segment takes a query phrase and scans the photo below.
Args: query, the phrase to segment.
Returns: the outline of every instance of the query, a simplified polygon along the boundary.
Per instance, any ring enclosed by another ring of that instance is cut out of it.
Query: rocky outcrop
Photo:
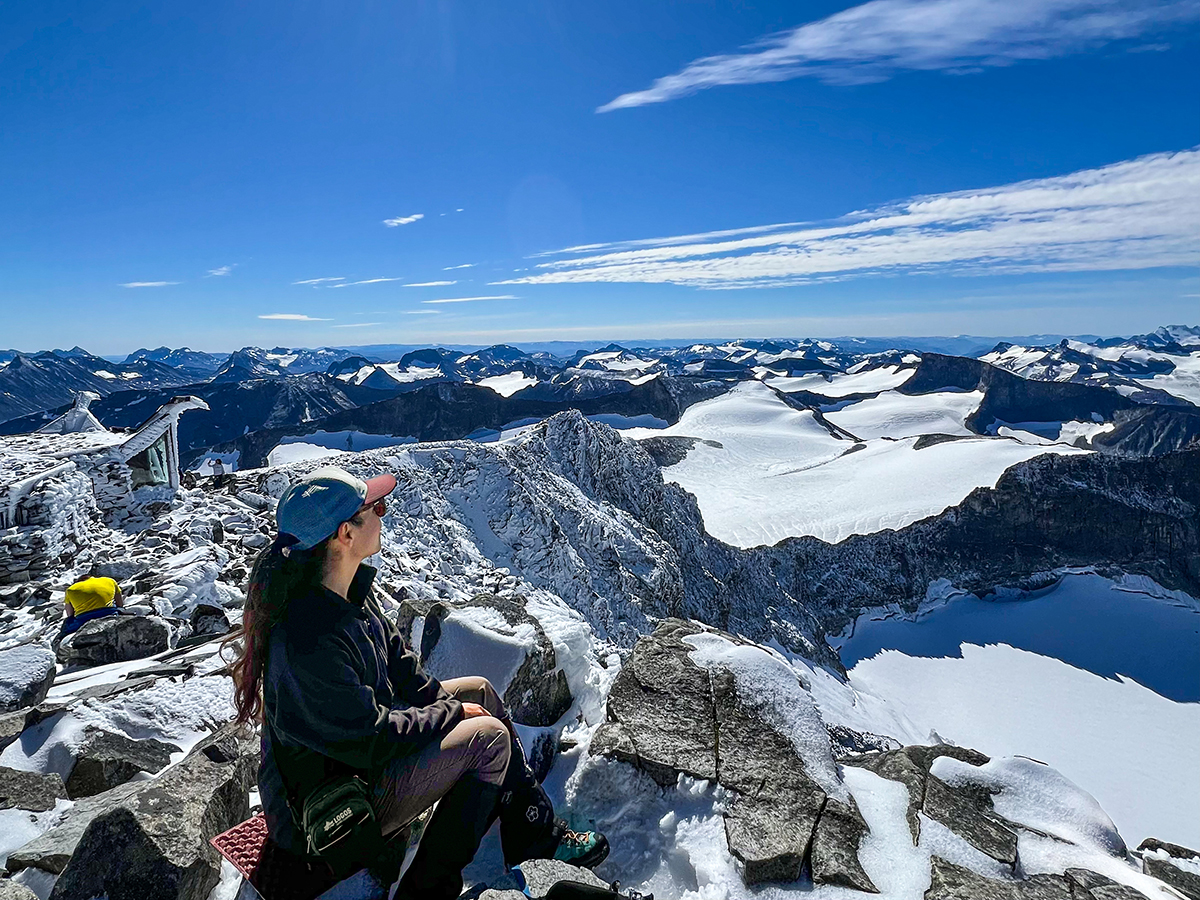
[[[169,649],[172,636],[171,628],[165,620],[157,616],[115,615],[92,620],[86,623],[60,643],[57,652],[58,659],[65,666],[93,666],[145,658]]]
[[[5,766],[0,766],[0,809],[18,809],[33,812],[43,812],[54,808],[57,800],[67,798],[67,793],[61,777],[57,773],[45,774],[12,769]]]
[[[928,783],[934,777],[930,775],[930,768],[937,757],[946,756],[977,766],[988,762],[988,757],[967,748],[941,744],[932,746],[915,745],[877,754],[869,754],[844,761],[848,764],[868,769],[881,777],[900,782],[905,785],[909,796],[906,817],[914,846],[918,843],[920,835],[920,823],[918,813],[923,811]]]
[[[1072,890],[1071,884],[1065,877],[1052,875],[1036,875],[1024,880],[1002,881],[988,878],[935,856],[931,859],[931,883],[924,896],[926,900],[1081,900]]]
[[[221,635],[227,633],[231,627],[228,617],[223,608],[204,603],[200,603],[194,607],[189,617],[189,622],[193,635]]]
[[[43,646],[27,644],[11,648],[0,653],[0,712],[8,713],[37,705],[45,698],[54,680],[56,672],[54,652]]]
[[[23,885],[19,884],[8,879],[0,879],[0,900],[39,900],[38,895],[28,888]]]
[[[702,626],[670,619],[636,645],[610,690],[606,721],[592,739],[591,752],[630,763],[665,787],[675,786],[680,774],[717,782],[735,795],[724,816],[728,849],[741,863],[746,884],[796,880],[806,862],[812,863],[814,881],[858,886],[862,891],[875,889],[857,862],[857,844],[868,828],[851,803],[833,807],[820,844],[821,854],[815,854],[814,838],[827,805],[826,792],[815,782],[794,743],[738,695],[733,675],[723,668],[710,671],[696,665],[688,656],[695,648],[683,639],[704,632]]]
[[[878,889],[863,868],[858,858],[857,850],[869,830],[852,796],[848,803],[832,798],[828,798],[821,813],[813,839],[811,862],[814,883],[839,886],[870,893],[878,893]]]
[[[61,873],[50,896],[55,900],[88,900],[100,893],[117,900],[204,900],[219,878],[219,856],[207,841],[248,817],[247,790],[252,786],[257,762],[257,742],[239,739],[225,730],[202,742],[181,762],[155,780],[121,787],[80,802],[62,823],[9,856],[8,868],[13,872],[31,866]]]
[[[1173,843],[1164,842],[1154,838],[1149,838],[1142,842],[1138,849],[1143,855],[1143,865],[1146,873],[1161,880],[1175,888],[1191,900],[1200,900],[1200,853]]]
[[[66,789],[72,799],[95,795],[127,782],[139,772],[154,774],[169,765],[171,753],[181,751],[176,745],[153,739],[134,740],[122,735],[93,729],[77,752],[75,764],[66,780]]]

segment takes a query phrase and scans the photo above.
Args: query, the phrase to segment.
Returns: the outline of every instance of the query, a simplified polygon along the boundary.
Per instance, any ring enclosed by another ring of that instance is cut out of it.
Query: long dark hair
[[[323,577],[329,537],[306,551],[295,551],[288,546],[296,539],[282,535],[256,556],[250,573],[241,629],[225,640],[221,648],[232,647],[236,656],[228,668],[235,685],[236,723],[243,724],[260,721],[263,713],[262,685],[265,668],[268,638],[273,627],[283,618],[290,598],[320,583]]]

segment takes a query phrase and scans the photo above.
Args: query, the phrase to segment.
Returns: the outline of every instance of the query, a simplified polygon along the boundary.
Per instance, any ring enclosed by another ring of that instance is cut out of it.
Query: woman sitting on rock
[[[264,721],[258,781],[270,835],[282,849],[303,855],[308,851],[302,817],[305,801],[336,780],[354,774],[369,787],[370,804],[383,835],[403,827],[440,800],[395,896],[407,900],[457,897],[462,888],[462,868],[471,860],[490,825],[499,816],[506,864],[551,857],[584,866],[596,866],[609,852],[603,836],[568,830],[526,764],[523,751],[500,697],[486,678],[466,677],[439,682],[425,673],[372,592],[376,571],[363,561],[379,551],[384,499],[397,485],[394,476],[382,475],[364,482],[341,469],[325,466],[286,490],[277,507],[278,538],[257,557],[251,573],[238,658],[233,664],[238,722]]]

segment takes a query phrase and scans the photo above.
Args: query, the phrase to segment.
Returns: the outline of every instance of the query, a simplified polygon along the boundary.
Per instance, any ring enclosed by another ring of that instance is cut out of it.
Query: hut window
[[[157,440],[144,450],[129,459],[128,464],[131,470],[133,488],[150,485],[169,484],[167,449],[167,435],[165,431]]]

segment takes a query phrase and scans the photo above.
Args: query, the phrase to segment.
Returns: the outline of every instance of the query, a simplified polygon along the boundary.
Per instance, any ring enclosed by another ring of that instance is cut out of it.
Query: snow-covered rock
[[[45,698],[56,675],[55,653],[42,645],[22,645],[5,651],[0,656],[0,712],[12,712],[37,705]]]
[[[92,620],[83,624],[77,631],[63,639],[57,650],[58,659],[66,666],[92,666],[141,659],[169,649],[172,637],[171,626],[159,616],[113,615]]]

